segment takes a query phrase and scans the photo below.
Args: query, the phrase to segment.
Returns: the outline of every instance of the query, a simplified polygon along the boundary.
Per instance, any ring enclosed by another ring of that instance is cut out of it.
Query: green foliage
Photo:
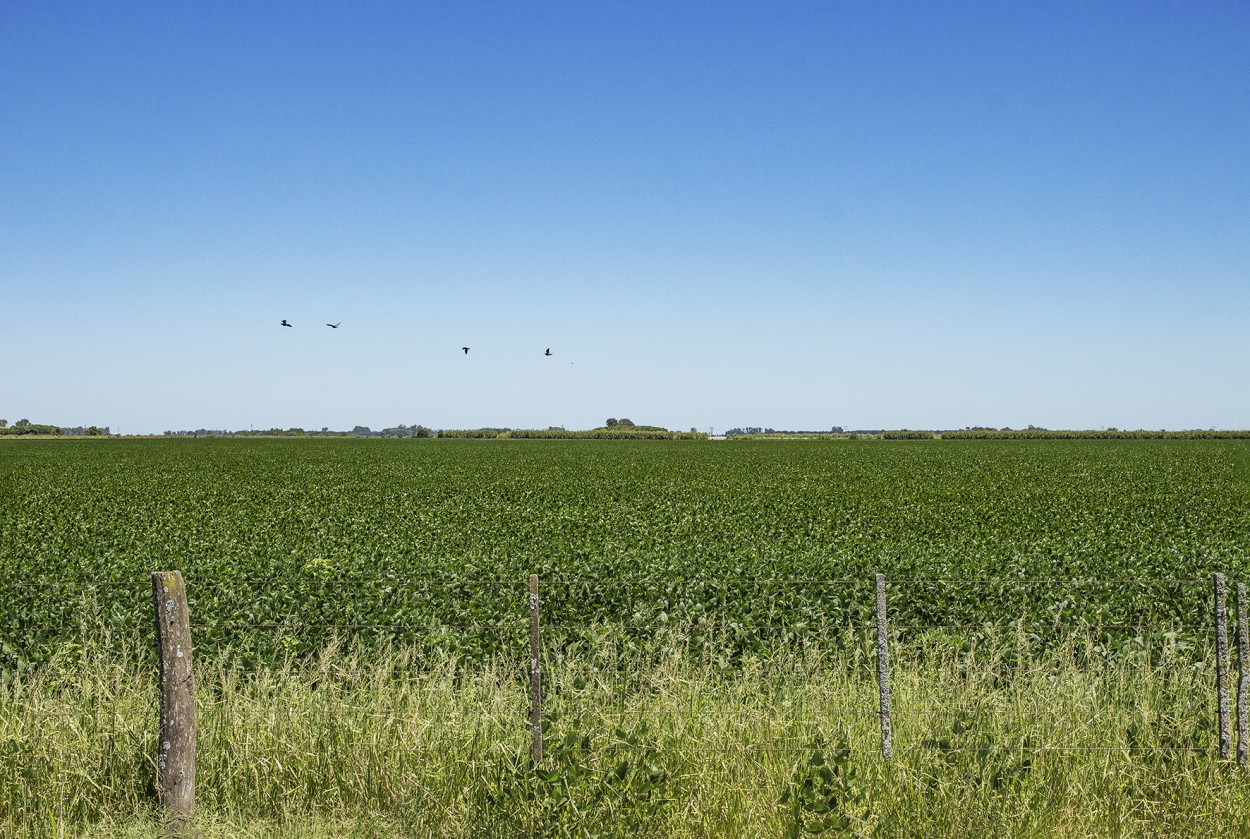
[[[187,578],[198,647],[246,649],[250,664],[316,651],[338,630],[372,642],[402,642],[482,660],[525,646],[525,575],[540,573],[546,641],[556,651],[599,640],[638,650],[661,648],[664,638],[733,670],[783,643],[829,651],[858,643],[873,618],[872,573],[887,575],[891,619],[903,648],[920,643],[963,653],[1022,624],[1037,650],[1077,633],[1085,659],[1130,658],[1164,640],[1180,655],[1199,650],[1210,620],[1208,575],[1216,569],[1245,580],[1250,549],[1250,443],[1242,441],[1031,441],[779,443],[662,446],[628,441],[604,445],[562,440],[486,446],[471,440],[412,445],[373,439],[170,439],[91,445],[33,440],[0,451],[0,677],[37,665],[82,624],[83,608],[120,632],[151,632],[149,573],[175,567]]]
[[[555,713],[543,719],[544,753],[541,765],[534,765],[531,753],[509,755],[498,764],[482,795],[485,822],[502,825],[533,824],[533,836],[585,837],[609,835],[604,828],[611,827],[611,835],[654,832],[674,802],[673,785],[680,770],[670,752],[663,752],[651,738],[649,723],[642,722],[629,728],[617,726],[604,744],[597,743],[585,720],[562,721]]]
[[[559,428],[537,429],[506,429],[440,430],[436,436],[447,439],[518,439],[541,440],[708,440],[708,435],[694,430],[687,432],[677,432],[654,426],[637,426],[627,420],[622,420],[602,428],[576,431]]]
[[[204,808],[249,819],[377,818],[397,835],[482,835],[664,835],[779,835],[812,829],[893,836],[1006,835],[1245,835],[1250,798],[1211,757],[1210,572],[1246,580],[1250,553],[1250,443],[1241,440],[865,441],[672,446],[539,440],[522,445],[358,439],[172,439],[83,444],[34,439],[0,447],[0,835],[29,835],[99,823],[95,835],[116,835],[109,821],[151,807],[151,570],[177,567],[187,577],[201,694]],[[868,641],[875,570],[889,578],[898,770],[885,768],[872,753],[877,722]],[[548,751],[540,767],[528,765],[523,674],[528,660],[525,575],[539,572],[549,699]],[[769,743],[811,743],[799,767]],[[341,640],[374,657],[364,664],[335,647]]]
[[[833,831],[845,833],[865,817],[864,807],[865,794],[856,777],[856,773],[851,763],[851,750],[843,744],[830,750],[822,737],[817,737],[810,746],[810,753],[806,761],[795,769],[789,785],[779,800],[788,810],[787,837],[798,837],[805,834],[822,834]]]
[[[461,430],[451,429],[443,429],[437,432],[437,437],[447,439],[494,439],[505,433],[503,429],[487,428],[480,429],[465,429]]]
[[[1200,429],[1176,431],[1156,430],[1121,430],[1114,428],[1102,430],[1055,430],[1032,428],[1019,430],[1005,429],[976,428],[941,432],[940,439],[947,440],[1161,440],[1223,440],[1250,439],[1250,430],[1204,430]]]
[[[709,662],[676,655],[649,664],[588,649],[553,655],[544,674],[547,750],[538,768],[529,761],[526,652],[470,666],[454,657],[429,658],[419,649],[351,641],[272,667],[239,671],[233,651],[196,651],[198,829],[208,836],[487,836],[726,837],[804,835],[911,837],[988,836],[1241,836],[1250,828],[1250,785],[1216,755],[1211,710],[1214,655],[1209,645],[1188,665],[1097,669],[1077,666],[1063,650],[1040,655],[1025,668],[1006,668],[1004,654],[1017,639],[1007,638],[971,657],[909,656],[894,667],[895,759],[879,757],[876,684],[858,649],[815,656],[779,647],[773,656],[728,674]],[[87,624],[44,667],[0,688],[0,836],[155,836],[160,830],[137,828],[153,818],[152,757],[156,751],[156,672],[149,640],[129,631],[113,638],[107,625]]]
[[[11,427],[0,426],[0,436],[48,435],[55,436],[61,436],[63,432],[60,426],[40,424],[32,424],[29,420],[23,419],[18,421]]]

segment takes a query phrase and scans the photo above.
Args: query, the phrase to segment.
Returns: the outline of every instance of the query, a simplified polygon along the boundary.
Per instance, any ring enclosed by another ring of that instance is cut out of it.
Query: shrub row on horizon
[[[893,429],[843,431],[839,426],[827,431],[792,431],[768,429],[732,429],[724,434],[724,440],[1019,440],[1039,439],[1043,440],[1250,439],[1250,429],[1124,430],[1113,427],[1102,429],[1048,429],[1031,426],[1025,429],[974,427],[952,430]],[[195,431],[166,431],[161,435],[134,435],[130,436],[201,437],[397,437],[460,439],[597,439],[620,440],[709,440],[713,435],[692,428],[689,432],[672,431],[662,427],[615,423],[609,419],[609,425],[587,430],[570,430],[559,427],[543,429],[517,429],[505,427],[487,427],[472,429],[431,429],[422,425],[398,426],[377,431],[358,425],[350,431],[334,431],[324,427],[319,431],[300,428],[236,431],[201,428]],[[108,428],[88,427],[65,428],[47,424],[34,424],[24,419],[11,427],[0,419],[0,436],[111,436]]]
[[[624,440],[708,440],[709,434],[697,431],[679,432],[656,427],[636,427],[605,427],[587,430],[546,429],[504,429],[492,428],[461,430],[442,430],[437,433],[438,438],[453,439],[601,439]]]
[[[766,440],[1110,440],[1221,440],[1250,439],[1250,429],[1130,430],[1110,429],[1003,429],[974,428],[942,431],[905,429],[839,432],[799,431],[771,431],[726,434],[723,439],[737,441]],[[167,432],[162,436],[235,437],[406,437],[434,439],[550,439],[649,440],[710,440],[712,435],[694,430],[683,432],[650,426],[606,427],[585,430],[549,429],[516,429],[501,427],[432,430],[421,426],[414,426],[415,431],[388,429],[381,432],[287,430]],[[48,433],[60,434],[60,429]]]
[[[1137,440],[1160,439],[1190,440],[1207,439],[1250,439],[1250,430],[1221,429],[1165,430],[1123,430],[1111,428],[1102,430],[1000,429],[971,429],[939,431],[900,429],[875,432],[778,432],[754,434],[739,434],[728,436],[727,440],[776,440],[781,439],[830,440],[1004,440]]]

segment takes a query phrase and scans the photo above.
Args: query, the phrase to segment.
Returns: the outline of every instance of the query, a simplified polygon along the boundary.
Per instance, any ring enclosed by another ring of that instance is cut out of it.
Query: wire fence
[[[1247,587],[1236,591],[1236,679],[1229,664],[1227,583],[1223,573],[1206,578],[1057,579],[883,577],[838,579],[735,577],[713,578],[402,578],[244,577],[183,580],[176,572],[156,572],[150,580],[0,581],[0,671],[7,682],[53,658],[64,645],[104,638],[150,638],[154,624],[160,682],[161,744],[184,743],[159,757],[158,774],[162,800],[176,809],[188,760],[193,773],[195,696],[178,696],[177,667],[189,674],[192,639],[197,657],[232,649],[243,674],[272,676],[277,663],[320,653],[346,639],[456,653],[468,664],[498,659],[528,661],[530,739],[535,767],[543,761],[545,728],[543,675],[568,652],[628,646],[614,666],[627,669],[682,644],[720,662],[724,674],[760,674],[762,666],[784,661],[770,676],[809,673],[808,659],[778,655],[784,649],[817,656],[854,651],[862,673],[872,672],[876,683],[876,708],[862,708],[880,719],[880,752],[886,760],[905,754],[1177,753],[1232,759],[1232,687],[1236,685],[1237,762],[1245,766],[1250,748],[1250,642],[1246,631]],[[994,653],[968,670],[968,678],[1006,678],[1019,685],[1043,677],[1131,678],[1138,674],[1171,674],[1208,688],[1215,724],[1153,741],[1074,745],[1028,738],[996,741],[965,720],[961,734],[934,737],[905,726],[903,743],[894,743],[898,695],[892,693],[892,660],[941,661],[950,666],[973,658],[982,647]],[[761,741],[663,743],[665,749],[699,754],[802,753],[813,750],[813,737],[768,735]],[[727,715],[749,721],[766,717],[777,726],[809,725],[813,716],[762,706],[726,710]],[[605,743],[599,752],[654,751],[657,743]],[[391,683],[418,683],[422,676],[396,673]]]
[[[199,650],[241,645],[277,656],[316,652],[332,636],[439,646],[454,642],[457,654],[487,658],[525,646],[527,580],[516,578],[352,578],[264,576],[192,579],[186,595]],[[1124,658],[1164,649],[1171,659],[1200,659],[1216,631],[1210,578],[1115,578],[1111,579],[901,577],[884,579],[890,644],[900,653],[939,642],[958,650],[992,639],[1021,638],[1033,652],[1081,638],[1087,658]],[[874,578],[664,577],[607,578],[554,576],[542,579],[544,644],[547,650],[586,641],[672,644],[681,641],[703,648],[719,647],[735,656],[761,653],[776,644],[803,644],[827,651],[862,643],[878,629]],[[0,674],[40,665],[60,637],[107,629],[119,635],[143,632],[151,623],[148,584],[145,580],[59,580],[0,582],[0,661]]]

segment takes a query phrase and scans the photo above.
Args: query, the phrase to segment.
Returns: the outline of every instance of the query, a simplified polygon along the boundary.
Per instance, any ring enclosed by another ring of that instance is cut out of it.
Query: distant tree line
[[[806,439],[839,440],[877,439],[882,440],[1088,440],[1204,439],[1250,439],[1250,430],[1195,429],[1191,430],[1121,430],[1113,427],[1101,430],[1055,430],[1031,426],[1024,429],[973,427],[956,430],[924,430],[898,429],[819,432],[758,430],[749,428],[727,431],[725,437],[737,441],[771,439],[799,440]]]
[[[834,426],[829,430],[776,430],[772,428],[756,427],[741,427],[729,429],[722,435],[727,438],[750,435],[796,435],[808,437],[844,436],[850,434],[879,434],[882,430],[868,431],[858,431],[846,432],[842,426]]]
[[[350,431],[332,430],[327,427],[316,430],[293,427],[284,429],[278,427],[232,431],[220,429],[166,430],[162,436],[187,437],[403,437],[430,438],[435,436],[435,431],[422,425],[400,425],[375,431],[366,426],[356,426]]]
[[[1250,430],[1235,430],[1199,429],[1170,431],[1164,430],[1123,430],[1112,428],[1101,430],[1056,430],[1033,428],[1016,430],[1006,429],[969,429],[941,432],[938,438],[946,440],[987,439],[1053,439],[1057,440],[1100,439],[1134,440],[1157,439],[1250,439]]]
[[[82,436],[107,436],[111,433],[108,427],[91,426],[63,427],[53,425],[32,423],[24,418],[17,421],[10,427],[7,419],[0,419],[0,435],[16,436],[25,435]]]
[[[23,418],[19,420],[10,427],[7,420],[0,419],[0,435],[16,436],[21,435],[59,435],[63,434],[61,427],[51,425],[31,423],[28,419]]]
[[[848,431],[837,425],[826,431],[781,431],[764,427],[736,427],[725,432],[725,438],[738,441],[769,439],[800,440],[1021,440],[1028,439],[1045,440],[1250,439],[1250,430],[1221,429],[1161,430],[1123,430],[1112,427],[1099,430],[1056,430],[1030,425],[1023,429],[971,426],[955,430],[878,429]],[[376,431],[360,424],[347,431],[329,429],[307,430],[300,427],[239,430],[207,429],[165,431],[163,436],[180,437],[355,437],[473,439],[601,439],[624,440],[707,440],[710,436],[693,428],[688,432],[673,431],[659,426],[639,425],[626,418],[608,418],[603,427],[586,430],[570,430],[557,426],[540,429],[516,429],[503,427],[435,430],[420,424],[398,425]],[[110,436],[110,427],[90,426],[65,427],[32,423],[24,417],[11,425],[6,419],[0,419],[0,435]]]
[[[100,427],[93,425],[85,427],[81,426],[73,427],[65,427],[61,428],[61,434],[68,436],[107,436],[111,433],[109,427]]]
[[[555,427],[544,429],[515,429],[493,428],[469,429],[444,429],[439,431],[437,437],[447,439],[574,439],[623,440],[708,440],[708,434],[693,430],[686,432],[673,431],[655,426],[617,425],[586,430],[571,430]]]
[[[780,430],[764,427],[738,427],[730,429],[723,434],[724,438],[745,437],[759,437],[767,435],[773,435],[789,437],[816,438],[841,438],[856,437],[864,435],[876,435],[882,433],[882,429],[845,431],[842,426],[834,426],[828,430]]]
[[[357,426],[350,432],[350,436],[371,437],[400,437],[431,438],[436,435],[433,430],[422,425],[401,425],[385,428],[379,431],[372,431],[368,426]]]

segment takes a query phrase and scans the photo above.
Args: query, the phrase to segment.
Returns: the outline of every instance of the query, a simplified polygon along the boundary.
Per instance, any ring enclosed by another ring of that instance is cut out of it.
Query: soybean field
[[[1211,573],[1244,583],[1250,535],[1250,442],[1233,440],[677,441],[151,439],[0,441],[0,835],[164,836],[155,788],[158,709],[150,572],[179,569],[185,579],[195,663],[198,829],[205,836],[447,836],[1178,836],[1246,834],[1250,787],[1231,757]],[[875,634],[876,574],[883,575],[890,629]],[[528,575],[540,579],[541,641],[529,620]],[[893,711],[880,710],[891,685]]]
[[[699,643],[723,643],[736,653],[782,638],[836,644],[839,633],[871,622],[873,573],[891,580],[891,615],[902,632],[967,636],[983,626],[1028,625],[1036,634],[1093,626],[1104,649],[1140,640],[1144,627],[1182,636],[1210,621],[1206,576],[1217,570],[1242,580],[1250,550],[1250,441],[950,441],[728,442],[160,439],[13,442],[0,446],[0,635],[5,673],[33,665],[84,620],[121,631],[149,632],[148,574],[174,568],[186,577],[199,644],[269,645],[287,627],[281,651],[315,648],[332,632],[436,644],[464,653],[484,653],[523,640],[526,575],[540,574],[552,643],[581,636],[643,638],[675,626]]]

